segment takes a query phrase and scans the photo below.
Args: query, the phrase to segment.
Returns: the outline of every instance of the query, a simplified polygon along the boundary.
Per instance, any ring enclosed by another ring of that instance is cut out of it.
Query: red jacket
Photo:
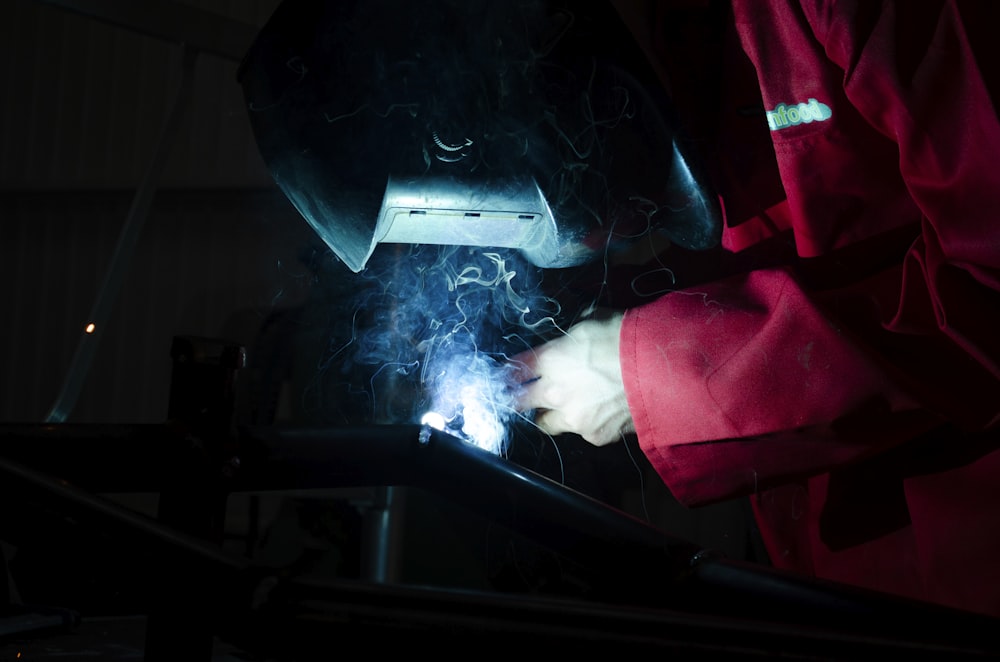
[[[840,581],[1000,616],[1000,417],[1000,127],[988,84],[987,59],[969,36],[991,3],[733,0],[729,31],[710,44],[725,65],[717,117],[690,116],[716,145],[714,175],[725,212],[724,247],[738,254],[767,255],[769,246],[794,245],[792,258],[674,293],[626,312],[621,335],[621,359],[626,391],[641,447],[677,499],[691,506],[749,494],[774,565]],[[708,91],[687,58],[678,82]],[[659,44],[668,59],[679,44]]]

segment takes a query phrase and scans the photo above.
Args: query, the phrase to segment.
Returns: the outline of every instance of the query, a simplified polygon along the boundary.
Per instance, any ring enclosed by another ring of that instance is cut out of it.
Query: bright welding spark
[[[85,333],[90,334],[94,333],[94,332],[96,328],[95,324],[93,322],[89,323],[85,326]]]
[[[422,423],[449,433],[491,453],[499,455],[505,450],[508,422],[514,409],[510,401],[512,397],[503,375],[503,368],[484,355],[460,353],[439,361],[435,375],[428,383],[433,398],[432,409],[423,416]]]
[[[421,424],[455,436],[470,444],[497,455],[502,454],[505,428],[496,415],[481,403],[471,397],[461,412],[449,419],[438,412],[432,411],[426,412],[421,419]]]
[[[441,413],[430,411],[423,415],[421,422],[422,425],[427,425],[440,431],[444,431],[446,426],[446,419]]]

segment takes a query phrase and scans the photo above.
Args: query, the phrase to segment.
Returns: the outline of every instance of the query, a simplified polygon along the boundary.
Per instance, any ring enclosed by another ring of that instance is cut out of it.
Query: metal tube
[[[444,433],[413,425],[315,429],[252,428],[240,431],[240,472],[228,485],[232,491],[294,490],[383,485],[419,487],[443,496],[594,570],[594,602],[728,618],[742,618],[872,636],[945,644],[961,641],[972,647],[992,648],[996,619],[794,575],[753,564],[735,562],[689,544],[613,508]],[[64,494],[66,512],[79,505],[90,506],[92,498],[60,484],[27,480],[33,475],[6,460],[0,463],[0,488],[12,500],[31,488]],[[163,531],[144,520],[134,522],[140,540],[162,535]],[[40,426],[31,445],[45,449],[45,430],[57,430],[59,426]],[[160,541],[176,550],[176,542],[169,536]],[[89,468],[83,463],[75,471],[84,475]],[[96,463],[108,463],[107,456],[94,458]],[[201,541],[191,551],[203,550]],[[28,439],[22,428],[19,439]]]
[[[397,580],[398,573],[397,564],[399,531],[401,527],[400,519],[403,514],[401,510],[397,493],[399,488],[391,486],[381,486],[376,488],[372,501],[363,508],[364,512],[362,559],[362,578],[380,584],[391,583]]]
[[[903,659],[932,660],[996,659],[995,628],[981,628],[978,637],[953,636],[942,630],[942,641],[935,642],[928,631],[915,630],[916,636],[902,637],[893,632],[860,633],[842,628],[832,621],[803,625],[772,620],[767,613],[746,612],[735,616],[679,610],[652,609],[627,605],[609,605],[590,601],[448,591],[416,587],[291,581],[278,584],[268,593],[268,608],[241,617],[228,632],[260,655],[273,654],[281,659],[310,660],[334,642],[344,650],[360,646],[369,654],[395,654],[402,640],[413,650],[481,651],[488,647],[490,657],[524,656],[525,652],[552,649],[569,656],[624,658],[635,654],[662,656],[684,659],[813,660]]]
[[[677,599],[678,577],[689,572],[689,562],[702,548],[668,534],[634,517],[443,432],[415,425],[389,425],[320,429],[244,428],[241,446],[241,471],[232,488],[237,491],[250,491],[378,485],[406,486],[424,489],[595,570],[596,593],[622,600],[636,600],[649,604],[664,604]]]
[[[75,406],[90,367],[105,326],[109,322],[114,304],[128,270],[137,243],[149,213],[150,206],[190,97],[194,67],[198,52],[182,44],[181,49],[182,63],[179,84],[153,156],[141,183],[134,196],[128,215],[119,235],[115,249],[87,321],[88,326],[81,336],[60,392],[46,417],[46,422],[63,423]]]
[[[935,631],[950,639],[954,632],[966,632],[970,642],[996,627],[996,620],[926,603],[818,580],[754,564],[736,562],[682,540],[618,510],[442,432],[414,425],[328,429],[257,429],[245,431],[243,482],[248,489],[290,488],[294,476],[298,486],[393,484],[423,488],[466,507],[594,570],[594,594],[599,600],[712,614],[754,614],[772,621],[799,623],[828,623],[836,627],[873,633],[898,630],[915,639],[931,639]],[[946,622],[952,631],[946,635],[941,628]]]
[[[56,512],[86,527],[96,534],[103,534],[127,540],[130,554],[147,556],[150,560],[175,565],[188,565],[207,576],[224,576],[226,572],[241,572],[251,567],[249,561],[223,552],[218,546],[159,524],[145,515],[132,511],[109,500],[81,489],[68,482],[0,456],[0,491],[4,496],[3,503],[12,504],[19,495],[51,505]]]
[[[0,456],[73,483],[76,487],[96,493],[141,492],[159,492],[167,484],[170,468],[166,458],[173,454],[179,442],[176,431],[162,424],[41,424],[7,423],[0,425]]]

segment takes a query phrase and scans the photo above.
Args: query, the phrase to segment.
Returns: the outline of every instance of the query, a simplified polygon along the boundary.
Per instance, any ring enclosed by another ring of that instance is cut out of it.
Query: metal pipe
[[[973,647],[991,648],[997,619],[826,582],[726,559],[676,538],[637,519],[449,435],[418,425],[316,429],[251,428],[240,431],[240,471],[228,484],[232,491],[296,490],[381,485],[420,487],[440,495],[594,570],[592,599],[601,603],[730,618],[746,618],[879,637],[896,637],[916,642],[965,643]],[[4,459],[0,469],[21,482],[0,475],[0,488],[11,502],[31,488],[60,493],[70,486],[29,480],[33,475]],[[147,540],[163,533],[147,520],[135,521],[136,535]],[[67,499],[61,506],[69,513],[78,501],[89,507],[92,497],[78,492],[64,492]],[[45,426],[41,426],[33,446],[45,448]],[[211,553],[199,542],[188,551]],[[178,543],[169,536],[161,541],[171,549]],[[88,471],[85,463],[75,469],[81,475]],[[95,455],[96,463],[108,463],[108,458]]]
[[[106,324],[110,321],[113,308],[150,209],[151,203],[189,100],[192,87],[193,72],[198,52],[183,44],[181,48],[181,78],[154,153],[139,187],[135,193],[127,218],[120,232],[113,255],[79,341],[61,390],[46,417],[45,422],[61,423],[65,421],[75,406]]]
[[[0,456],[73,483],[77,487],[94,493],[159,492],[168,484],[172,463],[167,461],[180,442],[176,431],[163,424],[42,424],[7,423],[0,425]]]
[[[411,425],[327,429],[285,429],[267,428],[246,430],[243,454],[245,471],[234,488],[271,489],[379,484],[405,485],[425,489],[468,508],[592,569],[596,599],[619,603],[735,616],[754,613],[768,620],[801,624],[822,623],[871,634],[901,631],[915,640],[932,638],[937,631],[946,639],[961,631],[973,642],[996,627],[997,620],[931,604],[814,579],[758,565],[734,561],[680,539],[616,509],[451,436],[426,427]]]
[[[391,486],[380,486],[375,489],[372,501],[363,507],[362,578],[381,584],[396,582],[398,577],[398,539],[403,513],[400,505],[399,488]]]
[[[443,497],[560,552],[601,569],[609,590],[616,586],[642,586],[641,592],[662,597],[679,574],[688,572],[688,562],[701,548],[669,535],[625,513],[445,433],[415,425],[388,425],[319,429],[252,428],[242,430],[241,471],[232,489],[251,491],[340,486],[390,485],[418,487]],[[642,582],[632,582],[642,568]]]
[[[224,576],[226,572],[242,572],[252,567],[249,561],[223,552],[218,546],[162,525],[152,519],[78,487],[66,481],[0,456],[0,489],[5,504],[13,504],[19,496],[47,506],[69,521],[88,527],[93,532],[125,540],[129,543],[126,547],[131,555],[143,555],[155,562],[183,566],[187,565],[208,575]]]
[[[679,610],[652,609],[629,605],[611,605],[583,600],[449,591],[418,587],[288,581],[274,584],[264,608],[254,613],[237,615],[226,632],[260,655],[272,654],[286,660],[310,660],[333,643],[345,650],[359,645],[370,655],[397,653],[400,640],[412,649],[478,652],[488,649],[489,657],[523,656],[529,651],[552,649],[571,657],[627,657],[636,653],[685,659],[828,660],[886,659],[935,660],[996,659],[995,629],[982,628],[977,639],[950,635],[944,629],[939,642],[926,630],[914,629],[915,635],[902,637],[891,631],[863,633],[841,628],[835,620],[804,624],[775,621],[766,613],[745,612],[735,616]]]

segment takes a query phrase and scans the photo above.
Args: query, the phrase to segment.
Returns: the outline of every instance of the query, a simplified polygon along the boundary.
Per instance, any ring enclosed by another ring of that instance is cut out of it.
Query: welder
[[[521,408],[536,411],[536,423],[551,434],[576,432],[595,445],[610,444],[634,432],[645,454],[677,499],[692,506],[749,494],[770,557],[777,567],[1000,617],[1000,227],[1000,131],[995,104],[995,38],[982,32],[991,22],[989,2],[735,1],[649,4],[637,24],[648,26],[647,44],[670,73],[675,101],[702,127],[714,158],[712,176],[724,212],[723,248],[735,257],[732,273],[663,296],[651,303],[582,322],[566,334],[516,358],[525,369]]]
[[[649,264],[679,277],[676,288],[641,305],[613,306],[511,360],[520,370],[520,409],[549,434],[574,433],[599,446],[632,434],[674,497],[691,507],[748,496],[774,566],[859,586],[1000,616],[1000,284],[1000,135],[994,98],[995,61],[990,1],[627,0],[616,3],[653,70],[652,79],[604,32],[614,21],[586,16],[581,4],[553,2],[318,3],[285,1],[245,62],[241,76],[259,146],[279,186],[350,271],[361,272],[379,242],[510,246],[544,269],[562,269],[597,259],[600,267],[615,265],[619,239],[660,236],[672,244]]]

